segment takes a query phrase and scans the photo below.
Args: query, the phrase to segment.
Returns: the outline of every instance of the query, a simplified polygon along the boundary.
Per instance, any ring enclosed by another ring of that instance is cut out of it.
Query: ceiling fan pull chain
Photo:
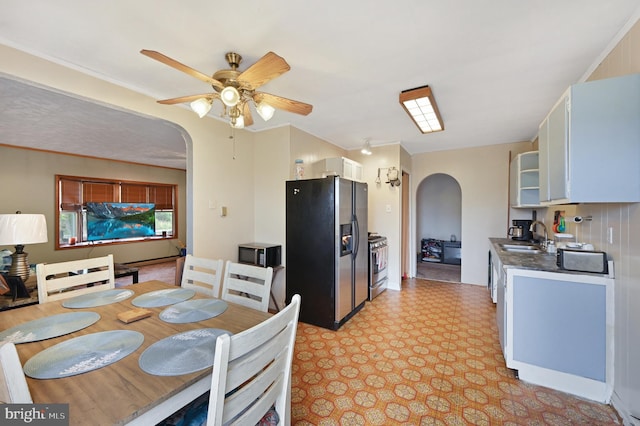
[[[236,159],[236,155],[235,153],[236,149],[236,145],[235,130],[233,127],[230,127],[230,134],[229,139],[232,139],[233,141],[232,159],[234,160]]]

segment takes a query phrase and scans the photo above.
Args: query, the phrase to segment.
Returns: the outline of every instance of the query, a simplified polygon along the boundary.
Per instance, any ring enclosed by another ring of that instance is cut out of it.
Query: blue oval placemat
[[[0,342],[12,342],[16,344],[38,341],[61,336],[67,334],[80,330],[89,326],[96,322],[100,319],[100,314],[93,312],[70,312],[41,318],[17,325],[0,333]]]
[[[223,334],[232,334],[226,330],[211,328],[204,328],[176,334],[163,339],[149,346],[142,354],[139,359],[139,365],[142,370],[150,374],[161,376],[172,376],[192,373],[212,366],[213,364],[215,346],[217,337]]]
[[[174,289],[167,289],[152,291],[141,295],[132,300],[132,304],[135,306],[148,308],[153,307],[157,307],[175,304],[192,298],[195,294],[195,290],[180,288]]]
[[[185,323],[202,321],[219,315],[226,311],[228,305],[224,300],[207,298],[201,299],[190,300],[173,305],[165,309],[160,313],[159,318],[165,322],[174,323]]]
[[[143,333],[127,330],[114,330],[84,335],[68,340],[46,349],[40,352],[28,360],[24,366],[24,371],[27,376],[37,379],[49,379],[66,377],[81,374],[101,368],[120,360],[135,351],[144,341]]]
[[[110,289],[81,295],[64,300],[62,306],[69,308],[88,308],[106,305],[119,302],[127,299],[135,293],[131,290],[127,289]]]

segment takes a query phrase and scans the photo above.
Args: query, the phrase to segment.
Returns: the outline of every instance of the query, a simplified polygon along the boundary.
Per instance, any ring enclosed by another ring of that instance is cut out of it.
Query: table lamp
[[[24,245],[29,244],[44,243],[48,241],[47,236],[47,230],[45,216],[41,214],[22,214],[18,212],[15,214],[0,214],[0,246],[7,245],[15,245],[15,251],[11,256],[12,259],[9,271],[9,276],[19,276],[24,282],[28,279],[30,270],[27,258],[28,253],[24,252]]]

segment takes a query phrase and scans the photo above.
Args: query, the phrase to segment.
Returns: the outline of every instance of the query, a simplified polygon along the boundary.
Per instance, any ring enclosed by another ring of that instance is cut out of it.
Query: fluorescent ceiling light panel
[[[399,98],[400,103],[418,127],[422,133],[430,133],[444,130],[444,125],[430,87],[428,85],[417,88],[404,91],[400,93]]]

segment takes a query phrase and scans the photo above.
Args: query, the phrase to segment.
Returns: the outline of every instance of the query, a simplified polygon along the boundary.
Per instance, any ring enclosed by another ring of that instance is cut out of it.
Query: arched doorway
[[[442,281],[460,282],[462,227],[461,188],[456,179],[447,174],[438,173],[426,177],[418,186],[416,196],[416,240],[419,244],[418,250],[417,277]]]

